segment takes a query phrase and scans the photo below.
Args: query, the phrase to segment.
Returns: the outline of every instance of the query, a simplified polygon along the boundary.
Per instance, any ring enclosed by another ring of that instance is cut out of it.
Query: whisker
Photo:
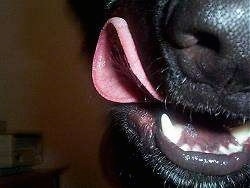
[[[162,73],[166,72],[168,69],[168,67],[167,67],[163,69],[162,68],[161,73]]]
[[[164,106],[165,110],[169,109],[167,107],[167,95],[164,99]]]
[[[193,111],[191,110],[190,109],[189,118],[190,123],[192,123],[193,120],[192,115]]]
[[[244,115],[243,120],[243,125],[246,125],[247,119]]]
[[[157,70],[153,72],[152,71],[151,76],[155,76],[157,74],[161,75],[161,70]]]
[[[150,62],[147,66],[147,69],[149,69],[153,66],[152,65],[161,61],[165,58],[162,57],[158,57],[156,58]]]
[[[160,91],[158,90],[162,87],[162,83],[161,83],[157,85],[156,90],[156,91]]]

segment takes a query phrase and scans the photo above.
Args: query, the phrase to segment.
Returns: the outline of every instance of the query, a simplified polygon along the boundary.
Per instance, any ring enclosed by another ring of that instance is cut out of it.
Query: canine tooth
[[[243,149],[243,147],[238,145],[238,146],[231,143],[230,143],[228,147],[230,152],[233,153],[241,152]]]
[[[217,151],[221,154],[229,154],[228,151],[228,149],[221,145],[219,148],[219,151]]]
[[[196,145],[192,148],[192,151],[201,152],[202,151],[200,146]]]
[[[246,140],[247,141],[250,136],[250,127],[249,123],[247,124],[246,125],[235,128],[230,129],[231,134],[233,135],[239,144],[243,144]]]
[[[228,155],[232,153],[228,150],[228,149],[221,145],[220,146],[218,152],[220,154],[224,154]]]
[[[185,144],[180,147],[183,151],[191,151],[191,149],[189,145],[187,144]]]
[[[163,114],[161,118],[161,123],[163,134],[172,142],[176,144],[177,144],[182,134],[183,128],[181,128],[181,127],[177,125],[173,125],[169,117],[165,114]]]

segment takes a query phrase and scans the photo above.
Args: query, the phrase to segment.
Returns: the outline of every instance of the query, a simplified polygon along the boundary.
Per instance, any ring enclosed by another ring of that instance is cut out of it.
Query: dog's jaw
[[[227,69],[228,73],[220,75],[225,69],[224,65],[234,63],[234,61],[226,62],[220,61],[221,66],[214,76],[207,77],[207,73],[212,71],[215,61],[218,51],[217,41],[215,46],[208,46],[202,42],[201,48],[197,40],[204,36],[204,31],[197,32],[199,37],[196,35],[178,35],[182,40],[170,40],[169,31],[166,32],[166,27],[171,22],[178,22],[178,15],[175,11],[184,7],[176,7],[180,1],[157,1],[157,3],[152,1],[122,1],[118,2],[117,7],[119,7],[112,12],[112,16],[120,16],[127,22],[136,48],[137,53],[146,76],[142,81],[132,68],[125,69],[121,68],[121,70],[133,73],[125,76],[134,82],[134,87],[136,91],[131,93],[127,86],[122,90],[128,92],[126,96],[121,96],[122,92],[117,92],[116,100],[113,100],[112,95],[117,88],[106,87],[104,83],[100,84],[96,83],[101,94],[108,99],[115,102],[143,102],[144,97],[152,102],[144,105],[127,105],[113,110],[112,119],[112,123],[118,131],[119,137],[115,136],[118,140],[121,139],[127,143],[128,150],[132,152],[133,157],[128,156],[128,160],[136,167],[124,166],[121,168],[127,168],[127,173],[121,173],[125,176],[129,174],[133,176],[135,181],[144,185],[149,185],[151,182],[152,187],[159,185],[164,186],[174,186],[189,187],[196,186],[201,187],[207,185],[211,186],[232,187],[245,187],[249,186],[249,159],[245,159],[244,164],[240,166],[236,169],[227,171],[221,174],[211,174],[193,169],[180,167],[176,162],[171,161],[163,154],[164,146],[157,141],[157,132],[160,128],[157,122],[161,114],[160,112],[163,108],[165,113],[169,112],[169,106],[173,106],[179,111],[183,110],[183,114],[189,113],[191,124],[193,116],[200,116],[205,117],[202,121],[223,122],[218,126],[223,126],[224,123],[229,124],[234,121],[233,126],[239,126],[240,123],[248,126],[250,98],[248,87],[249,85],[249,63],[245,59],[249,58],[246,53],[242,61],[247,63],[236,67],[242,68],[236,70],[233,64]],[[213,3],[206,0],[198,1],[195,0],[189,5],[194,13],[208,2],[213,8]],[[118,53],[116,57],[121,62],[128,61],[127,65],[131,66],[129,57],[122,45],[118,48],[122,54]],[[208,58],[210,68],[202,67],[202,69],[195,67],[196,60],[207,61]],[[102,90],[103,85],[105,89],[109,90],[108,95],[103,95]],[[156,93],[146,87],[147,83],[152,83],[152,87]],[[241,74],[239,79],[232,79],[231,70],[234,76]],[[139,119],[142,113],[146,117],[143,122]],[[181,30],[180,28],[172,26],[173,32]],[[130,118],[130,111],[134,112],[136,117]],[[153,176],[143,182],[140,180],[148,176]],[[246,45],[241,52],[246,51],[250,47]],[[151,116],[155,119],[154,124],[149,120]],[[177,14],[176,18],[171,18],[171,14]],[[145,128],[140,128],[145,124],[151,124]],[[127,161],[123,150],[124,155],[121,159]],[[188,1],[183,1],[181,5],[185,5]],[[218,3],[223,5],[223,1],[219,1]],[[246,140],[247,149],[249,140]],[[205,37],[211,36],[205,33]],[[217,36],[211,38],[217,40]],[[149,82],[143,82],[149,78]],[[158,103],[154,99],[162,101]],[[137,169],[137,161],[140,167]],[[145,168],[145,173],[139,173],[144,170]],[[242,66],[246,68],[243,71]],[[187,16],[184,11],[183,15]],[[126,97],[130,97],[128,101]]]

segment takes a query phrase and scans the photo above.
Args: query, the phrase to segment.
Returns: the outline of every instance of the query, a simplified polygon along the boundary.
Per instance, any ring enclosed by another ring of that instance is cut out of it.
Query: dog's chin
[[[115,171],[116,175],[120,177],[125,187],[224,187],[249,187],[250,183],[249,148],[249,139],[245,144],[241,151],[230,148],[223,150],[216,148],[218,146],[203,148],[204,140],[210,139],[210,134],[207,128],[212,122],[216,128],[225,122],[230,129],[237,123],[233,121],[224,122],[223,119],[207,117],[207,115],[193,114],[193,125],[191,129],[187,129],[190,135],[186,135],[186,139],[195,135],[196,124],[203,127],[202,130],[196,130],[201,135],[206,135],[206,138],[195,137],[197,143],[200,143],[200,149],[194,148],[181,147],[180,143],[174,143],[175,137],[165,134],[164,129],[168,129],[168,133],[178,130],[171,130],[170,125],[166,123],[172,121],[174,125],[180,124],[188,119],[188,114],[184,112],[180,112],[178,107],[174,105],[165,105],[157,103],[158,104],[131,104],[119,105],[113,108],[111,112],[111,142],[115,149],[111,151],[115,156]],[[225,135],[229,132],[221,128],[218,134],[214,136],[214,142],[219,141],[223,143],[235,142]],[[207,130],[205,134],[200,132]],[[104,168],[110,168],[109,164]],[[223,135],[221,139],[219,134]],[[182,142],[189,142],[185,140]]]

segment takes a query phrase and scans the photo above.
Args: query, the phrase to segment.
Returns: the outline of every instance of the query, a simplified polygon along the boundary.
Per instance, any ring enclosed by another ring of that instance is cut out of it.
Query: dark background
[[[8,131],[20,130],[27,131],[41,131],[44,136],[44,154],[45,160],[42,167],[54,167],[70,165],[70,169],[66,171],[62,178],[62,188],[82,188],[109,187],[101,171],[99,146],[106,127],[106,121],[105,117],[107,113],[103,100],[98,97],[91,83],[90,65],[97,33],[103,23],[102,1],[93,1],[88,5],[87,1],[78,1],[74,0],[70,2],[59,0],[27,1],[9,0],[2,0],[0,8],[1,35],[0,54],[0,120],[8,121]]]

